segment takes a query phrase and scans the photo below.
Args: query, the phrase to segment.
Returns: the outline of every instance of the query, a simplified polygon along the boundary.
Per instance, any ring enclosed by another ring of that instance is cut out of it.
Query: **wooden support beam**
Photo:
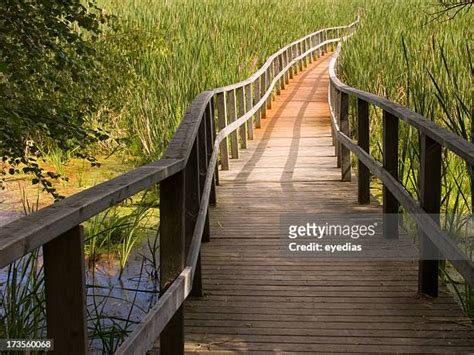
[[[260,92],[260,80],[257,79],[253,84],[254,84],[252,92],[253,94],[253,106],[255,106],[258,102],[260,98],[259,96]],[[254,115],[255,123],[255,128],[261,128],[261,111],[259,108]]]
[[[266,88],[268,89],[272,80],[272,66],[270,65],[267,69],[265,73]],[[272,107],[273,94],[271,92],[267,100],[267,109],[271,109]]]
[[[54,354],[86,354],[88,350],[85,281],[84,248],[84,238],[82,225],[77,226],[49,242],[43,246],[46,305],[47,337],[54,340]]]
[[[236,95],[235,88],[227,93],[227,99],[228,97],[227,106],[227,122],[230,124],[236,120],[237,116]],[[230,138],[231,152],[231,158],[235,159],[239,159],[239,153],[238,140],[239,142],[238,133],[238,129],[229,134]]]
[[[202,196],[205,184],[206,177],[209,163],[208,144],[206,125],[206,112],[199,128],[198,137],[199,164],[199,174],[200,196]],[[210,240],[209,208],[206,214],[205,220],[205,224],[203,232],[202,241],[205,242],[209,242]],[[199,209],[199,206],[196,213]],[[212,184],[211,187],[212,190]]]
[[[340,97],[340,109],[339,113],[340,127],[341,132],[350,138],[349,119],[348,115],[349,107],[349,96],[345,93],[341,92]],[[340,179],[344,182],[348,182],[351,181],[351,158],[349,149],[343,145],[341,145],[340,150],[340,154],[341,174],[342,178]]]
[[[260,98],[264,96],[265,93],[267,88],[266,89],[265,71],[260,77],[258,80],[260,81]],[[263,118],[266,118],[266,114],[267,106],[266,104],[267,103],[263,104],[260,110],[262,119]]]
[[[340,99],[341,93],[340,91],[336,89],[335,92],[335,115],[338,126],[340,127]],[[340,154],[341,148],[341,144],[336,140],[335,149],[335,153],[337,160],[336,165],[339,169],[341,166],[341,158]]]
[[[200,175],[200,162],[203,158],[200,156],[205,156],[205,152],[200,151],[203,145],[199,141],[199,134],[195,141],[185,169],[185,251],[186,256],[188,253],[197,219],[200,203],[201,188]],[[202,287],[201,274],[195,272],[191,294],[193,296],[202,296]],[[204,170],[205,168],[205,157],[204,159]]]
[[[246,113],[245,108],[246,102],[245,91],[244,87],[241,87],[237,89],[238,108],[238,112],[237,116],[241,117]],[[243,124],[239,127],[240,132],[241,146],[242,150],[247,148],[247,125],[248,121]]]
[[[178,276],[184,268],[185,262],[185,180],[184,173],[182,171],[162,181],[160,185],[160,294],[165,294],[168,287]],[[179,355],[184,353],[184,315],[183,306],[181,306],[171,319],[163,330],[160,335],[160,350],[162,354],[175,354]]]
[[[369,106],[367,102],[361,99],[357,99],[357,117],[358,139],[358,145],[365,151],[369,154],[369,139],[370,135],[369,128]],[[358,159],[358,200],[359,204],[370,204],[370,172],[368,168]]]
[[[252,90],[252,84],[247,84],[245,87],[245,95],[246,103],[245,107],[247,112],[253,107]],[[247,121],[248,137],[249,141],[254,139],[254,117],[252,117]]]
[[[439,224],[439,217],[441,201],[441,164],[442,150],[441,145],[426,135],[421,133],[420,138],[421,147],[420,158],[420,179],[419,183],[420,189],[420,206]],[[438,296],[439,251],[426,234],[420,230],[419,251],[420,249],[419,274],[419,292],[434,297]]]
[[[207,162],[209,162],[211,158],[215,140],[216,134],[214,127],[215,120],[214,117],[214,109],[213,100],[211,100],[208,105],[206,109],[204,120],[206,125],[206,142]],[[218,170],[216,165],[215,173],[212,180],[209,201],[211,205],[215,206],[217,198],[216,197],[216,185],[218,177]]]
[[[219,130],[224,129],[227,125],[227,108],[225,95],[223,92],[217,94],[217,102],[218,120]],[[228,145],[228,141],[226,136],[220,143],[220,155],[222,170],[229,170],[229,162]]]
[[[280,56],[276,57],[273,63],[274,76],[276,77],[280,71],[281,64],[280,61]],[[276,95],[280,95],[281,93],[281,89],[280,80],[277,80],[277,82],[275,86]]]
[[[384,110],[383,113],[383,168],[398,181],[398,148],[399,126],[398,118]],[[399,220],[398,216],[399,208],[399,203],[390,191],[388,187],[384,183],[383,190],[383,212],[384,216],[383,221],[384,238],[398,238],[398,224]]]

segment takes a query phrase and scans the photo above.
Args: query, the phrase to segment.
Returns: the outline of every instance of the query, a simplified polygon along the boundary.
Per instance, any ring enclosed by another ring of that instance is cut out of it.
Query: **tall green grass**
[[[361,26],[352,39],[344,44],[339,70],[345,82],[350,85],[390,99],[408,107],[470,141],[474,141],[473,127],[472,78],[473,74],[472,47],[472,24],[474,20],[474,12],[465,11],[452,18],[449,13],[439,17],[434,15],[439,9],[434,1],[413,0],[395,1],[378,0],[365,2]],[[442,172],[442,227],[458,239],[459,243],[472,259],[472,242],[463,233],[472,211],[473,197],[473,179],[470,167],[452,153],[444,150]],[[419,132],[402,122],[400,127],[399,160],[399,175],[402,183],[415,198],[419,198],[418,176],[419,172]],[[470,315],[474,316],[473,290],[466,285],[452,269],[448,263],[442,263],[442,273],[449,285],[458,294],[465,309]],[[381,110],[371,110],[371,153],[381,161]]]
[[[111,67],[119,60],[122,64],[117,71],[112,71],[110,76],[120,76],[118,91],[121,108],[115,115],[116,126],[127,140],[130,152],[146,160],[155,159],[162,153],[191,100],[202,91],[234,82],[247,77],[272,53],[291,41],[326,26],[346,24],[354,20],[357,10],[356,1],[330,0],[313,1],[309,0],[279,1],[266,0],[101,0],[97,3],[108,13],[115,15],[116,31],[106,31],[103,37],[105,51],[113,60]]]

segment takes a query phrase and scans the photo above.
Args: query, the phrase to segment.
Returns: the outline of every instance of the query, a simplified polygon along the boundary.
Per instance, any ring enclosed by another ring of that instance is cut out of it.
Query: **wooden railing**
[[[472,261],[440,227],[439,218],[441,203],[442,146],[461,157],[471,169],[474,164],[474,145],[430,120],[400,105],[382,97],[345,85],[337,78],[336,71],[337,61],[341,48],[341,41],[329,65],[330,84],[328,97],[331,113],[333,140],[343,181],[351,181],[351,152],[358,158],[358,200],[360,204],[368,204],[370,200],[370,172],[383,182],[383,211],[384,215],[383,232],[385,238],[398,238],[399,210],[400,204],[414,219],[420,232],[419,241],[419,292],[432,296],[438,296],[438,264],[441,259],[449,260],[470,286],[474,288],[474,267]],[[398,164],[399,120],[402,120],[418,130],[420,137],[420,173],[419,177],[420,201],[415,201],[399,181],[398,172]],[[383,110],[383,130],[382,165],[369,154],[369,103]],[[349,123],[349,95],[356,98],[356,130],[358,138],[357,142],[351,139]]]
[[[117,354],[144,354],[160,336],[160,349],[163,354],[179,354],[184,350],[183,301],[190,295],[202,295],[200,256],[201,242],[210,241],[208,207],[216,203],[215,185],[218,181],[218,154],[222,169],[229,169],[229,145],[232,159],[239,155],[239,136],[242,149],[246,147],[247,139],[252,139],[254,126],[258,128],[275,95],[279,93],[293,76],[315,58],[327,52],[329,47],[337,43],[341,37],[354,31],[358,20],[348,26],[327,28],[308,35],[284,47],[270,57],[258,71],[245,81],[203,93],[194,99],[161,159],[65,199],[2,227],[0,231],[0,267],[4,267],[39,247],[43,247],[45,278],[47,337],[54,339],[54,351],[59,354],[84,354],[88,352],[83,234],[81,223],[141,191],[160,183],[160,282],[161,294],[158,302],[118,349]],[[218,131],[215,125],[217,117]]]

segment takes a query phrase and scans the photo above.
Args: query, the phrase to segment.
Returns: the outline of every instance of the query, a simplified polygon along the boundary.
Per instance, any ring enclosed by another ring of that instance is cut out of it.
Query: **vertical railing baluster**
[[[277,77],[280,71],[279,66],[280,68],[280,56],[278,56],[275,58],[274,65],[274,76]],[[280,95],[281,93],[281,91],[280,80],[277,80],[275,87],[276,95]]]
[[[357,118],[358,140],[358,145],[365,151],[369,154],[369,109],[368,102],[358,98],[357,101]],[[359,204],[366,204],[370,203],[370,170],[358,159],[358,200]]]
[[[272,80],[271,71],[272,65],[270,64],[266,71],[265,75],[266,85],[267,91],[270,87],[270,85]],[[269,95],[267,101],[267,109],[271,109],[272,107],[272,100],[273,90],[272,90]]]
[[[279,55],[280,61],[280,72],[282,72],[283,74],[280,79],[280,86],[281,90],[284,90],[285,88],[285,76],[284,72],[283,71],[285,66],[286,66],[284,53],[282,53]]]
[[[318,35],[318,44],[319,46],[322,42],[322,32],[319,32]],[[323,50],[321,46],[318,50],[318,57],[321,57],[323,54]]]
[[[303,50],[303,45],[301,40],[299,43],[298,41],[298,56],[300,56],[304,53]],[[303,69],[304,63],[304,59],[300,59],[298,63],[298,70],[300,73]]]
[[[306,46],[305,50],[307,53],[308,49],[309,51],[311,47],[310,37],[308,37],[305,41]],[[311,64],[313,60],[312,61],[312,57],[311,53],[306,56],[308,64]]]
[[[84,238],[82,226],[78,225],[65,233],[45,244],[43,248],[46,308],[47,337],[54,340],[54,351],[59,354],[84,354],[88,352],[85,278],[84,251]]]
[[[237,89],[238,107],[238,118],[242,117],[245,113],[245,106],[246,104],[245,91],[243,86]],[[248,121],[247,121],[240,126],[239,130],[240,130],[241,146],[242,150],[247,148],[247,129],[246,129]]]
[[[182,171],[169,177],[160,183],[160,293],[162,296],[170,284],[174,281],[184,268],[185,264],[185,183],[184,172]],[[160,353],[167,354],[184,354],[184,307],[182,304],[163,330],[160,335]]]
[[[258,79],[254,81],[253,86],[252,94],[253,96],[253,107],[255,107],[259,100],[260,86],[260,79],[259,81]],[[255,128],[261,128],[261,112],[259,108],[254,115],[255,121]]]
[[[227,125],[227,108],[225,94],[226,93],[222,92],[217,94],[217,100],[218,118],[219,130],[224,129]],[[220,144],[220,156],[221,160],[222,170],[229,170],[229,162],[228,145],[228,141],[227,137],[224,137]]]
[[[191,242],[198,215],[201,196],[201,184],[200,180],[201,174],[201,169],[204,169],[204,177],[205,175],[205,154],[205,139],[201,143],[198,135],[195,140],[189,157],[186,166],[184,174],[185,178],[185,255],[188,255]],[[198,297],[202,296],[201,262],[199,253],[197,265],[195,270],[191,295]],[[203,168],[199,165],[203,157]],[[204,148],[204,152],[200,150]]]
[[[236,96],[235,89],[233,89],[226,94],[228,99],[227,104],[227,116],[228,124],[233,123],[236,119],[237,112],[236,107]],[[239,142],[238,133],[238,129],[229,134],[230,139],[231,151],[231,158],[238,159],[239,157],[238,140]]]
[[[439,217],[441,201],[441,183],[442,149],[440,144],[429,137],[422,133],[420,136],[421,149],[420,156],[420,205],[426,213],[430,215],[438,225],[440,222]],[[438,297],[438,287],[439,251],[427,235],[420,231],[419,246],[420,253],[419,270],[419,292],[434,297]]]
[[[340,129],[346,136],[350,136],[349,121],[348,113],[349,111],[349,98],[347,93],[341,92],[340,97],[340,109],[339,113]],[[345,146],[341,144],[340,147],[342,181],[346,182],[351,181],[351,163],[350,150]]]
[[[295,49],[293,45],[289,47],[290,63],[295,57],[295,53],[294,51]],[[294,78],[295,70],[295,66],[294,64],[290,67],[289,72],[289,79],[293,79]]]
[[[246,103],[245,107],[247,112],[251,110],[253,106],[252,103],[252,84],[250,83],[245,86],[245,95]],[[248,139],[253,141],[254,137],[254,128],[253,117],[252,117],[247,121],[248,135]]]
[[[398,180],[398,147],[399,125],[398,118],[384,110],[383,113],[383,168],[397,180]],[[384,238],[398,238],[398,217],[399,203],[397,200],[385,185],[383,187],[383,209],[384,217],[383,222]]]
[[[209,166],[208,142],[209,142],[207,135],[207,112],[205,112],[199,128],[198,134],[199,154],[199,173],[200,195],[202,200],[203,189],[204,191],[205,182]],[[206,212],[205,222],[202,239],[203,242],[210,242],[209,213],[209,208]],[[200,260],[197,262],[200,263]]]
[[[283,54],[285,59],[285,68],[291,61],[291,60],[289,56],[289,49],[286,49]],[[286,71],[284,77],[284,81],[286,85],[289,84],[289,70]]]
[[[207,153],[207,162],[210,162],[214,145],[216,134],[214,127],[215,122],[214,115],[214,111],[213,100],[211,99],[206,109],[206,114],[205,118],[206,126],[206,131]],[[212,179],[211,186],[209,201],[210,205],[216,206],[216,182],[218,175],[218,170],[216,164],[215,172]]]
[[[340,127],[340,119],[339,121],[340,113],[340,91],[336,88],[334,100],[335,98],[335,116],[337,125]],[[336,141],[335,148],[335,153],[337,160],[336,165],[339,169],[341,166],[340,145],[339,141]]]
[[[258,80],[260,81],[260,93],[259,97],[261,98],[265,95],[266,89],[266,83],[265,76],[265,72],[263,72]],[[266,118],[267,105],[266,102],[261,106],[260,113],[261,111],[261,116],[262,118]]]

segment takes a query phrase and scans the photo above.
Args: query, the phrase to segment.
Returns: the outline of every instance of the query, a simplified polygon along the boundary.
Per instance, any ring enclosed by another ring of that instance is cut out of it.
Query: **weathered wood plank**
[[[48,338],[54,339],[54,354],[76,354],[81,355],[86,353],[88,348],[85,282],[84,247],[84,240],[83,229],[80,225],[73,228],[59,237],[45,244],[43,248],[46,306],[47,330]]]

